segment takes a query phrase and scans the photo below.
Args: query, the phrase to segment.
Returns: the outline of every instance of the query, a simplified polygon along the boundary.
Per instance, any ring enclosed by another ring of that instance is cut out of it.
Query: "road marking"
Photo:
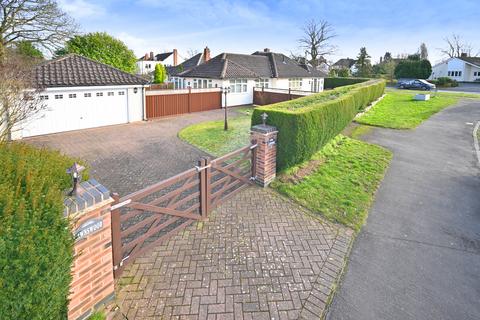
[[[477,159],[480,166],[480,148],[478,138],[478,134],[477,134],[480,127],[480,121],[477,121],[476,125],[475,126],[473,131],[474,145],[477,157]]]

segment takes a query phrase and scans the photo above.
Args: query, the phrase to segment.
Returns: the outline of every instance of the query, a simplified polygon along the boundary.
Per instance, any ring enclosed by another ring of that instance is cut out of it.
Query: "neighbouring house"
[[[337,69],[335,70],[344,69],[349,69],[351,74],[352,74],[356,73],[357,69],[355,65],[357,60],[348,58],[343,58],[341,59],[340,59],[331,66],[331,69]]]
[[[227,99],[227,106],[245,105],[253,103],[253,88],[263,88],[317,92],[323,91],[324,78],[326,74],[305,63],[300,63],[280,53],[275,53],[266,48],[263,52],[258,51],[250,55],[246,54],[223,53],[189,70],[180,73],[175,76],[181,79],[182,88],[190,87],[194,89],[209,88],[219,88],[230,87],[230,92]]]
[[[61,58],[45,62],[35,67],[34,72],[34,80],[42,90],[39,97],[44,107],[40,112],[19,125],[12,134],[13,139],[81,129],[120,124],[143,120],[145,117],[144,88],[147,81],[140,77],[127,73],[108,65],[100,63],[82,56],[74,54],[70,54]]]
[[[459,82],[467,82],[480,81],[480,57],[469,57],[464,54],[460,57],[450,58],[437,64],[432,67],[432,72],[429,78],[430,80],[434,80],[443,77],[447,77],[451,79],[455,80]]]
[[[203,52],[197,54],[178,65],[174,66],[170,66],[166,67],[168,78],[168,82],[174,83],[174,88],[179,89],[186,88],[186,84],[184,79],[177,76],[181,73],[186,72],[210,60],[211,56],[209,47],[205,47]]]
[[[154,55],[151,51],[150,54],[146,53],[143,57],[139,58],[136,63],[137,69],[137,74],[142,75],[151,73],[155,70],[155,66],[160,63],[166,66],[177,66],[178,62],[178,56],[177,49],[173,49],[173,52],[167,52]]]

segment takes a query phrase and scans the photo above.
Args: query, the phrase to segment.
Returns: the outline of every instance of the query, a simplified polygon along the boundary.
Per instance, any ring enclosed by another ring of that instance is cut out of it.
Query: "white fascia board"
[[[71,91],[91,91],[106,90],[110,89],[114,90],[123,89],[135,88],[136,87],[140,89],[141,88],[145,87],[144,85],[140,84],[138,85],[121,85],[99,86],[80,86],[58,87],[48,87],[43,89],[42,91],[45,92],[50,92]]]

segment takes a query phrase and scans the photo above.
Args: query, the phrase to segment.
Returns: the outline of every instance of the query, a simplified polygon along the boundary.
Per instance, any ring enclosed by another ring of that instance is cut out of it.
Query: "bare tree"
[[[0,63],[0,141],[11,140],[12,132],[22,129],[22,125],[32,117],[45,108],[39,96],[41,89],[36,87],[32,70],[34,61],[13,53],[8,49],[4,58]]]
[[[454,57],[461,57],[462,53],[468,55],[466,56],[471,56],[473,49],[473,47],[468,43],[463,40],[460,35],[456,34],[452,34],[452,35],[453,36],[444,38],[445,44],[447,45],[443,48],[438,49],[445,55],[451,58]]]
[[[332,45],[330,42],[336,35],[332,26],[330,23],[324,20],[319,21],[311,20],[303,27],[304,36],[297,41],[300,43],[300,48],[304,50],[307,56],[308,62],[315,67],[319,65],[320,61],[320,57],[331,55],[336,51],[336,46]]]
[[[191,58],[199,53],[199,51],[195,49],[189,48],[191,49],[188,49],[186,53],[187,57],[187,59]]]
[[[59,7],[56,1],[52,0],[0,0],[0,58],[5,54],[5,49],[12,44],[19,41],[27,41],[51,52],[53,52],[62,46],[64,41],[76,32],[77,26],[73,20],[64,12]]]
[[[419,52],[418,52],[421,59],[426,60],[428,59],[428,51],[427,47],[425,43],[421,43],[420,47],[419,48]]]

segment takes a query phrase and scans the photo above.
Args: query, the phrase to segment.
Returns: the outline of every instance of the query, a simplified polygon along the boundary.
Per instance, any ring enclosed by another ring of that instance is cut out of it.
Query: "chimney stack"
[[[207,45],[204,50],[203,57],[204,55],[204,61],[206,62],[210,60],[210,50]]]
[[[269,48],[265,48],[264,51],[265,53],[269,53],[270,51],[270,49]]]
[[[153,62],[154,58],[154,53],[152,52],[150,52],[150,60],[152,60]]]
[[[144,58],[144,60],[148,60],[149,58],[148,53],[145,53]]]
[[[177,66],[178,64],[178,54],[177,49],[173,49],[173,66]]]
[[[463,58],[469,57],[468,56],[466,52],[462,52],[461,55],[462,59]]]

